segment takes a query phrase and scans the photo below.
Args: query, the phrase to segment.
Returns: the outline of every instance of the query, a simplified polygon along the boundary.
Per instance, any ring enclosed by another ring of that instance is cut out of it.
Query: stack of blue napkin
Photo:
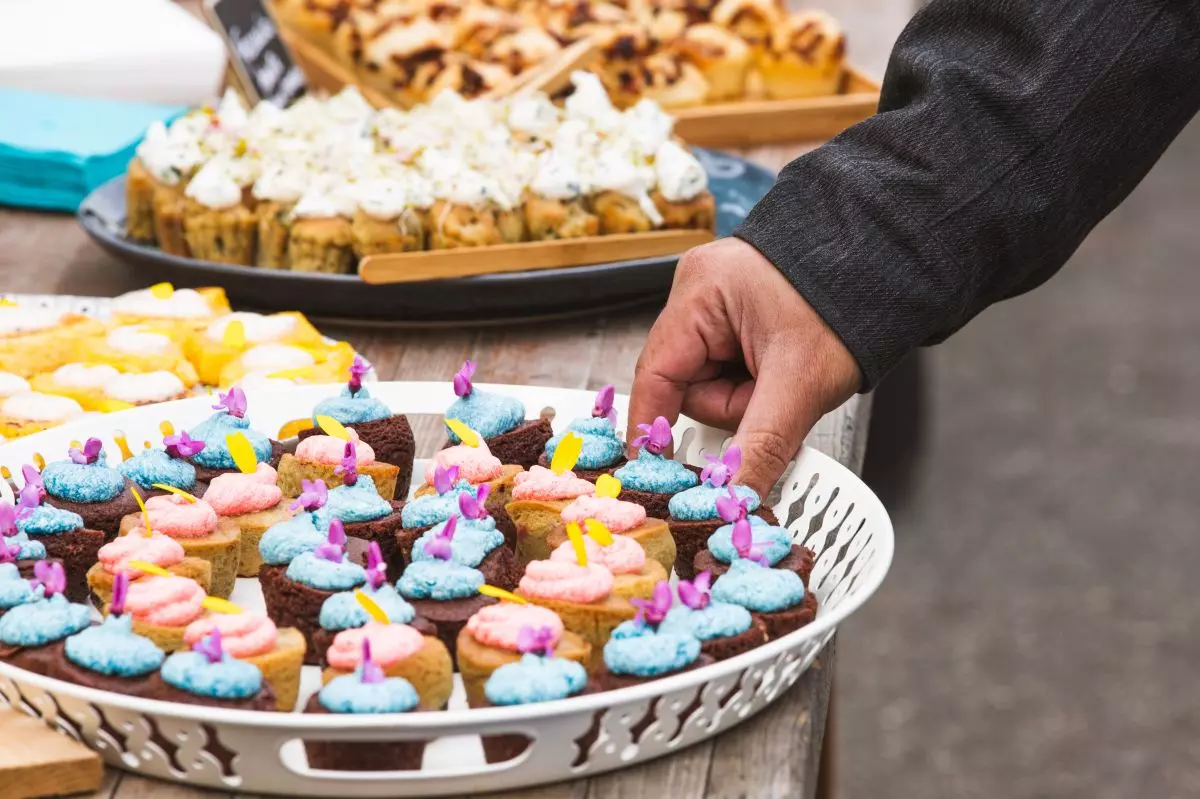
[[[91,190],[124,171],[147,127],[155,120],[169,121],[187,109],[179,107],[0,89],[0,204],[32,208],[74,211]]]

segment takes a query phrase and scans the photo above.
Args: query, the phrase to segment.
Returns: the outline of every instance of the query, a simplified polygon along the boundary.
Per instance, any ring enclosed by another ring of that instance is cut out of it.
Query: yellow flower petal
[[[145,531],[145,537],[152,537],[152,532],[151,523],[146,506],[137,488],[131,485],[130,490],[138,505],[141,511],[143,520],[143,524]]]
[[[355,598],[372,619],[382,624],[390,624],[390,619],[380,606],[372,599],[360,589],[355,589],[354,594]]]
[[[240,432],[226,434],[227,446],[233,460],[239,471],[245,474],[254,474],[257,469],[257,457],[253,447],[245,435]]]
[[[349,431],[342,424],[332,417],[324,415],[318,415],[316,418],[317,424],[326,435],[346,441],[350,438]]]
[[[453,431],[463,444],[469,447],[475,448],[479,446],[481,442],[480,436],[468,426],[459,419],[451,418],[445,418],[445,425]]]
[[[576,522],[568,522],[566,529],[569,538],[573,546],[579,566],[587,566],[588,562],[587,553],[582,531]]]
[[[159,424],[159,429],[163,436],[165,437],[173,435],[175,431],[172,422],[165,420]]]
[[[154,488],[172,493],[182,497],[190,503],[194,503],[198,501],[198,498],[185,491],[176,487],[165,484],[156,483],[151,485]],[[591,531],[589,528],[589,534]]]
[[[295,437],[302,431],[310,429],[313,427],[312,419],[304,418],[290,421],[282,425],[277,435],[277,439],[280,441]]]
[[[212,596],[208,596],[201,603],[203,607],[213,612],[230,615],[239,614],[243,612],[242,608],[236,604],[228,600]]]
[[[584,525],[590,537],[602,546],[610,546],[613,542],[613,536],[610,530],[600,521],[593,518],[589,518],[584,521]]]
[[[240,320],[233,320],[226,325],[222,338],[222,342],[225,347],[237,350],[244,350],[247,345],[244,323]]]
[[[622,486],[620,480],[608,474],[603,474],[596,480],[596,496],[601,497],[606,497],[617,498],[622,490]]]
[[[581,453],[584,439],[572,432],[568,432],[556,447],[550,466],[551,470],[558,476],[572,470],[575,466]]]
[[[44,456],[42,456],[40,452],[34,452],[32,458],[33,464],[39,472],[43,471],[46,464]]]
[[[128,561],[127,567],[142,572],[149,575],[158,576],[171,576],[170,572],[163,568],[147,562],[138,560]]]
[[[164,300],[171,298],[175,290],[173,285],[168,282],[160,282],[150,287],[149,290],[153,297],[157,299]]]
[[[479,593],[483,595],[488,596],[502,600],[525,605],[529,604],[526,599],[503,589],[490,585],[485,584],[479,588]]]

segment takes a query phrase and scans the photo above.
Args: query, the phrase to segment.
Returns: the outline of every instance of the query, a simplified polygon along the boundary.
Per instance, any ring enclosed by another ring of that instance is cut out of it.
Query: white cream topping
[[[303,194],[313,179],[310,172],[301,166],[281,160],[264,166],[262,173],[255,183],[252,192],[256,199],[287,203],[297,201]]]
[[[105,394],[110,398],[134,404],[159,402],[178,397],[187,390],[181,380],[171,372],[163,371],[155,371],[141,374],[122,374],[110,380],[104,387]]]
[[[31,391],[30,384],[23,378],[15,374],[4,371],[0,371],[0,397],[6,397]]]
[[[48,309],[16,306],[0,306],[0,335],[9,335],[31,333],[55,327],[62,321],[64,314],[60,311]]]
[[[185,191],[186,196],[209,208],[220,210],[237,206],[242,200],[241,187],[233,177],[227,161],[214,159],[203,166],[190,181]]]
[[[66,397],[33,392],[7,397],[0,405],[0,416],[33,422],[61,422],[82,415],[84,409],[75,401]]]
[[[298,382],[287,378],[271,377],[269,371],[258,370],[245,374],[238,383],[245,390],[257,390],[287,388],[293,387]]]
[[[196,318],[212,316],[213,312],[204,296],[192,289],[182,289],[176,290],[166,297],[158,297],[149,289],[142,289],[117,296],[113,301],[113,309],[117,312],[150,317],[175,318]]]
[[[160,120],[152,123],[137,150],[138,158],[150,173],[159,181],[167,185],[177,185],[184,176],[205,160],[205,154],[200,145],[199,135],[194,133],[184,122],[186,117],[173,124],[169,131]]]
[[[567,118],[585,121],[596,130],[604,132],[614,130],[620,125],[621,114],[612,104],[605,89],[598,76],[590,72],[574,71],[570,77],[575,90],[566,100],[564,106]]]
[[[381,178],[364,184],[359,189],[359,208],[370,217],[383,221],[389,221],[397,218],[410,206],[405,184],[393,178]]]
[[[238,321],[243,325],[246,342],[263,343],[278,341],[293,333],[298,321],[296,317],[282,314],[269,316],[250,312],[233,312],[213,322],[206,330],[206,337],[215,342],[223,341],[226,329],[231,322]]]
[[[312,354],[305,350],[294,346],[278,344],[263,344],[251,348],[242,354],[240,360],[242,367],[248,370],[274,371],[290,369],[304,368],[315,364],[315,359]]]
[[[92,364],[75,363],[62,366],[53,372],[53,380],[57,385],[71,389],[82,389],[87,390],[100,388],[114,378],[120,375],[119,371],[110,365],[102,364]]]
[[[353,186],[349,184],[343,184],[332,187],[320,186],[309,187],[298,201],[291,212],[297,218],[311,218],[352,217],[358,205]]]
[[[170,351],[173,343],[169,337],[160,333],[144,330],[135,326],[125,326],[116,328],[109,332],[106,338],[106,342],[109,347],[120,352],[138,355],[160,355]]]
[[[575,199],[588,191],[580,166],[580,159],[562,151],[546,152],[539,161],[536,173],[529,187],[537,194],[547,198],[564,200]]]
[[[510,127],[514,130],[530,135],[549,140],[562,120],[561,111],[544,95],[538,95],[520,98],[514,101],[509,110],[507,119]]]
[[[673,141],[668,141],[659,147],[655,155],[655,168],[659,190],[669,202],[685,202],[691,200],[707,189],[707,175],[699,161],[689,152]]]

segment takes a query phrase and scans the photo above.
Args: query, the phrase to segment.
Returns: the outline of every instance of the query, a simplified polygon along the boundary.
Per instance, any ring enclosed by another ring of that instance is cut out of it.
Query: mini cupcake
[[[807,548],[793,543],[792,533],[785,528],[770,524],[758,517],[746,516],[747,503],[735,497],[731,491],[727,499],[719,502],[718,512],[727,523],[709,537],[706,548],[697,553],[693,566],[697,573],[708,571],[715,577],[719,577],[728,571],[730,564],[739,557],[764,561],[769,567],[794,571],[806,584],[814,565],[815,553]]]
[[[700,641],[689,632],[680,633],[662,629],[659,625],[663,617],[644,612],[638,619],[624,623],[614,630],[603,651],[602,662],[594,672],[589,683],[589,691],[604,691],[630,687],[714,663],[712,658],[702,653]]]
[[[547,442],[554,435],[550,423],[542,418],[526,421],[524,405],[515,398],[475,389],[471,381],[477,365],[468,359],[454,378],[454,389],[458,398],[446,411],[446,419],[457,419],[484,438],[488,450],[504,464],[516,464],[526,469],[537,463]],[[451,429],[448,435],[452,444],[460,443],[458,435]]]
[[[272,596],[275,584],[284,578],[288,566],[295,557],[306,552],[312,552],[327,541],[327,534],[316,526],[313,512],[324,503],[323,483],[316,481],[322,492],[310,491],[303,495],[292,504],[291,509],[299,511],[297,515],[268,529],[259,542],[259,555],[262,561],[258,576],[264,597]],[[281,607],[272,612],[272,618],[279,626],[292,626],[291,617],[278,615],[287,612],[287,607]],[[274,610],[268,604],[268,611]]]
[[[253,472],[231,472],[215,476],[204,493],[204,502],[208,503],[223,521],[236,526],[240,533],[237,576],[256,577],[262,562],[258,547],[263,534],[274,525],[291,518],[294,514],[277,483],[277,471],[266,463],[257,463]],[[251,453],[249,446],[245,446],[247,458]],[[235,442],[231,442],[231,448],[239,445]]]
[[[758,515],[772,524],[777,522],[769,509],[760,509],[761,500],[754,490],[746,486],[732,485],[732,478],[740,466],[741,458],[740,449],[735,445],[728,448],[721,458],[706,455],[710,463],[701,473],[701,484],[674,495],[668,502],[669,517],[667,521],[677,546],[675,572],[681,579],[691,579],[695,576],[694,563],[697,555],[705,546],[709,537],[724,523],[717,506],[718,500],[726,499],[731,489],[739,499],[745,500],[747,511]]]
[[[382,668],[372,660],[370,640],[363,639],[360,664],[353,673],[334,678],[309,700],[304,712],[343,714],[385,714],[406,713],[418,710],[420,698],[415,687],[403,678],[386,676]],[[323,741],[304,741],[309,768],[343,771],[376,771],[417,770],[421,769],[426,741],[406,740],[382,743]]]
[[[429,560],[415,560],[409,564],[396,584],[397,589],[413,606],[417,613],[434,624],[439,638],[453,657],[459,633],[469,618],[485,606],[493,604],[498,600],[479,592],[486,580],[480,570],[454,562],[450,538],[436,537],[424,542],[423,549]],[[446,523],[451,535],[456,524],[456,516]]]
[[[175,575],[150,574],[131,582],[124,605],[124,612],[132,617],[133,632],[150,639],[165,652],[175,652],[185,648],[184,632],[190,624],[207,615],[205,591],[193,580]],[[111,607],[107,606],[103,609],[106,614],[111,613]]]
[[[65,588],[65,575],[59,563],[39,560],[35,568],[34,598],[10,609],[0,619],[0,660],[36,674],[52,675],[62,661],[65,639],[91,626],[91,612],[86,605],[69,602],[63,592]]]
[[[576,525],[573,539],[564,542],[554,549],[549,560],[575,564],[579,562],[577,547],[582,545],[586,553],[586,562],[604,565],[613,575],[613,594],[630,599],[650,599],[656,585],[668,579],[668,574],[660,563],[648,557],[644,549],[632,538],[622,535],[610,535],[605,531],[602,539],[608,543],[601,545],[592,534],[585,536],[579,533]],[[589,531],[594,530],[594,523],[588,525]]]
[[[579,636],[565,629],[562,620],[552,611],[536,605],[502,602],[483,608],[472,616],[459,634],[456,649],[456,661],[461,674],[469,707],[477,708],[489,706],[485,685],[493,674],[502,667],[519,662],[530,649],[521,645],[530,638],[525,630],[537,630],[539,647],[537,654],[548,654],[585,666],[590,662],[591,646]]]
[[[546,544],[552,548],[557,548],[568,539],[566,526],[572,523],[583,524],[590,519],[598,520],[612,533],[627,537],[638,543],[646,553],[647,557],[659,563],[668,575],[676,560],[676,543],[665,521],[648,518],[643,508],[639,505],[621,500],[612,494],[620,491],[620,483],[613,478],[605,477],[598,486],[598,495],[593,497],[581,497],[573,502],[561,513],[562,524],[547,537]]]
[[[66,595],[71,601],[86,602],[88,594],[86,575],[88,570],[96,561],[105,537],[101,531],[85,528],[83,520],[79,514],[37,502],[45,495],[40,476],[33,467],[26,465],[22,470],[26,481],[21,494],[21,504],[29,510],[18,514],[17,525],[19,530],[35,542],[42,544],[48,558],[60,562],[66,573]]]
[[[496,536],[502,544],[506,541],[487,509],[487,499],[490,494],[490,485],[484,484],[475,489],[461,480],[466,489],[458,491],[446,485],[441,485],[448,490],[436,497],[428,495],[415,503],[427,498],[437,500],[437,506],[430,506],[420,518],[433,518],[445,511],[443,520],[424,526],[401,529],[396,535],[396,559],[393,565],[396,573],[401,573],[404,567],[414,559],[414,548],[420,539],[427,539],[427,533],[436,529],[442,529],[445,523],[456,516],[459,531],[466,527],[475,531],[471,540],[463,544],[467,547],[488,543],[488,552],[478,553],[486,556],[492,549],[491,543]],[[442,479],[448,483],[457,472],[455,466],[448,470],[442,470],[441,477],[435,476],[435,481]]]
[[[188,647],[194,647],[215,632],[219,633],[224,650],[231,657],[251,664],[258,668],[275,698],[275,710],[288,713],[296,707],[300,684],[301,668],[305,659],[306,645],[303,635],[293,627],[280,629],[268,618],[261,613],[242,612],[229,614],[214,614],[193,622],[184,630],[184,640]]]
[[[10,560],[3,559],[3,555],[6,551],[4,542],[0,542],[0,619],[13,608],[34,601],[39,598],[34,587],[22,573],[18,565]]]
[[[221,154],[203,165],[191,180],[185,190],[184,234],[191,256],[200,260],[248,266],[254,264],[257,235],[257,219],[252,206],[245,201],[249,193],[243,191],[242,182],[252,183],[255,175],[244,166],[250,159]]]
[[[368,389],[362,385],[362,378],[372,368],[356,355],[350,370],[350,380],[339,396],[321,400],[313,410],[313,428],[299,433],[300,440],[319,433],[317,416],[328,416],[357,433],[360,439],[371,447],[378,462],[394,465],[399,469],[394,497],[407,498],[411,487],[415,442],[409,421],[404,414],[394,414],[386,404],[372,396]]]
[[[629,600],[615,593],[613,575],[607,568],[599,564],[583,565],[561,561],[541,560],[529,563],[515,593],[532,603],[553,611],[562,619],[565,629],[578,635],[592,647],[592,655],[589,670],[599,663],[599,656],[613,631],[622,623],[634,618],[636,610]]]
[[[573,420],[566,431],[552,436],[547,443],[545,451],[539,460],[540,466],[549,466],[559,445],[565,437],[574,434],[583,440],[573,469],[580,478],[594,482],[601,474],[610,474],[625,463],[625,445],[616,432],[617,413],[613,408],[614,386],[608,385],[598,393],[591,417]]]
[[[316,435],[308,437],[299,442],[295,454],[285,453],[280,462],[280,487],[292,497],[300,493],[303,480],[322,479],[328,487],[340,485],[361,475],[371,478],[371,483],[384,501],[394,499],[400,469],[392,464],[377,462],[373,448],[361,440],[353,429],[343,428],[337,432],[346,436]]]
[[[207,561],[211,564],[211,591],[214,596],[227,599],[232,592],[238,574],[240,551],[240,531],[233,521],[219,518],[214,508],[205,501],[174,494],[149,498],[145,503],[145,513],[130,514],[121,521],[120,531],[122,535],[145,535],[148,516],[150,529],[175,539],[183,548],[185,555]]]
[[[753,619],[749,611],[740,605],[712,601],[710,587],[711,573],[701,571],[693,582],[683,580],[678,583],[677,588],[680,604],[670,608],[659,626],[659,632],[689,634],[701,641],[701,653],[719,661],[734,657],[763,644],[768,640],[765,624],[760,620]]]
[[[397,533],[397,550],[400,560],[397,564],[396,573],[400,572],[410,556],[412,545],[420,535],[434,526],[444,522],[459,512],[459,494],[467,493],[476,498],[478,489],[465,480],[458,479],[459,468],[456,464],[448,467],[435,465],[432,478],[432,492],[422,494],[404,503],[401,512],[402,529]]]
[[[803,581],[796,572],[769,567],[761,557],[758,561],[740,557],[734,561],[727,572],[715,581],[710,595],[714,601],[738,605],[750,611],[755,620],[763,624],[770,639],[785,635],[813,621],[818,611],[818,601],[814,593],[806,591]]]
[[[412,549],[409,565],[438,559],[438,553],[448,550],[452,562],[480,571],[486,583],[508,591],[515,589],[522,570],[516,560],[512,550],[504,546],[504,536],[493,526],[477,525],[475,519],[465,513],[432,528],[418,539]],[[475,502],[468,494],[460,495],[460,501],[468,505]],[[485,522],[491,520],[484,517]],[[468,507],[468,513],[473,509]]]
[[[453,662],[448,650],[438,638],[423,635],[413,627],[402,624],[385,624],[375,620],[362,627],[350,629],[338,633],[327,653],[329,667],[322,672],[322,682],[328,684],[339,677],[352,673],[362,665],[363,641],[369,640],[373,660],[382,668],[386,676],[403,678],[411,683],[419,695],[419,710],[432,711],[445,709],[451,694],[453,685]]]
[[[502,464],[475,432],[464,428],[469,440],[461,444],[448,447],[437,452],[427,465],[424,484],[416,490],[415,497],[419,498],[436,491],[435,481],[438,469],[458,468],[458,477],[479,488],[486,484],[489,488],[485,505],[510,548],[515,547],[516,532],[515,527],[505,508],[510,499],[515,476],[522,471],[522,467],[512,464]]]
[[[206,447],[203,441],[190,438],[186,430],[163,437],[164,449],[145,449],[134,456],[122,462],[117,468],[121,475],[136,485],[144,496],[154,496],[169,492],[155,486],[166,486],[196,495],[202,495],[205,487],[197,481],[195,467],[187,460]]]
[[[206,594],[211,590],[211,563],[200,558],[186,556],[182,545],[172,538],[156,530],[149,535],[124,535],[101,547],[97,555],[98,561],[87,571],[87,582],[92,597],[100,607],[110,602],[116,578],[123,575],[129,580],[136,580],[143,576],[143,572],[129,565],[133,561],[140,561],[166,570],[172,574],[194,580]]]
[[[224,648],[219,630],[215,630],[212,634],[193,645],[189,651],[177,652],[166,659],[156,679],[152,679],[152,698],[179,703],[233,709],[268,711],[275,709],[275,701],[261,671],[251,663],[233,658]]]
[[[47,464],[40,477],[48,499],[55,507],[78,514],[87,528],[100,531],[110,540],[116,536],[122,517],[138,510],[138,503],[128,488],[129,483],[119,471],[108,466],[99,439],[90,437],[82,448],[74,447],[70,449],[70,459]]]
[[[124,605],[129,585],[127,574],[119,574],[113,585],[112,600],[108,616],[100,625],[88,627],[65,639],[64,658],[52,676],[78,685],[138,697],[147,697],[152,682],[151,677],[165,661],[165,652],[152,641],[134,632],[132,616],[126,613]]]
[[[570,468],[555,458],[549,468],[535,465],[528,471],[515,475],[511,501],[505,507],[516,529],[516,551],[520,562],[547,558],[552,548],[546,542],[547,537],[562,524],[561,513],[578,497],[595,495],[595,485],[577,476]],[[564,455],[562,451],[556,451],[556,455]]]
[[[388,623],[409,625],[424,635],[436,636],[436,627],[429,621],[416,615],[415,609],[399,594],[394,586],[387,582],[386,567],[377,544],[373,542],[368,547],[367,583],[363,588],[340,592],[329,597],[322,605],[318,619],[319,627],[313,634],[317,663],[323,667],[327,665],[326,654],[336,635],[344,630],[362,627],[371,621],[371,617],[358,596],[358,590],[372,601],[386,617]]]
[[[708,189],[707,173],[696,157],[688,149],[669,139],[659,146],[654,156],[654,168],[657,187],[650,197],[662,219],[663,226],[668,229],[690,229],[713,230],[715,225],[716,207],[714,195]]]
[[[673,443],[672,430],[669,422],[660,415],[651,425],[641,424],[637,426],[644,434],[632,440],[632,446],[639,450],[638,457],[615,471],[614,476],[622,482],[624,500],[641,505],[652,518],[669,519],[668,502],[673,495],[698,485],[700,481],[697,473],[682,463],[665,456]]]
[[[347,183],[332,184],[327,180],[313,183],[293,206],[290,216],[291,222],[287,247],[291,271],[332,274],[353,274],[357,260],[353,248],[353,231],[351,220],[357,208],[357,201],[353,192],[353,184]]]
[[[374,542],[378,544],[386,562],[391,563],[396,551],[396,536],[402,525],[401,509],[404,503],[383,500],[371,476],[359,475],[351,460],[347,459],[341,475],[343,484],[327,492],[323,506],[315,512],[315,521],[318,527],[327,528],[335,517],[343,523],[347,537],[347,548],[351,561],[365,566],[368,543]],[[323,485],[322,481],[311,482],[301,479],[302,496],[304,490],[318,490],[318,484]]]
[[[282,446],[250,427],[250,423],[246,416],[247,404],[245,395],[241,388],[235,386],[226,393],[219,393],[219,404],[212,406],[217,412],[191,430],[191,437],[206,444],[191,459],[197,470],[197,480],[207,483],[219,474],[236,470],[237,466],[226,440],[228,435],[239,431],[249,440],[258,462],[276,466],[283,452]]]
[[[0,500],[0,564],[10,565],[26,578],[32,576],[35,562],[47,559],[48,555],[46,548],[41,542],[31,540],[28,535],[18,527],[18,520],[30,514],[33,508],[23,505],[17,507],[7,500]]]

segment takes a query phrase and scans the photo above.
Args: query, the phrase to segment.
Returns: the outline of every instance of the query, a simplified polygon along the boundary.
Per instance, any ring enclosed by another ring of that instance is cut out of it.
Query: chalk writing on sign
[[[305,76],[292,60],[271,18],[264,8],[261,0],[208,0],[205,7],[209,18],[223,34],[229,46],[237,70],[247,88],[252,89],[259,99],[267,100],[283,108],[306,92]]]

